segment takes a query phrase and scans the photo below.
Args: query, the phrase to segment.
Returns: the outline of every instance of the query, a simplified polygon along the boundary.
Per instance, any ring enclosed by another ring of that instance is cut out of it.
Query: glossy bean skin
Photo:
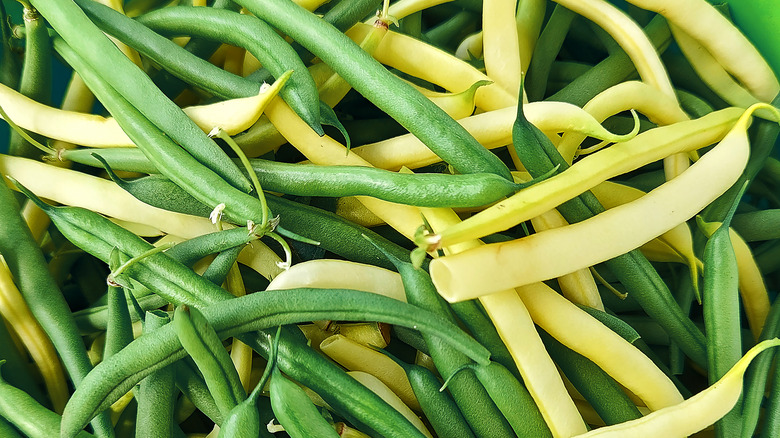
[[[414,89],[394,76],[346,36],[320,20],[313,14],[290,2],[275,0],[242,0],[237,2],[262,19],[300,43],[330,66],[355,89],[404,126],[444,160],[449,163],[460,173],[495,173],[511,181],[511,175],[501,160],[483,147],[461,126],[449,117],[440,109]]]
[[[316,84],[303,63],[293,49],[269,26],[257,18],[222,9],[177,7],[157,10],[138,18],[137,22],[170,36],[189,35],[217,40],[247,49],[278,79],[286,71],[293,70],[288,85],[280,93],[284,99],[305,122],[320,135],[324,134],[320,122],[319,100]],[[230,88],[225,86],[222,92],[229,92]],[[232,95],[228,97],[247,97],[242,95]]]
[[[304,288],[252,294],[204,307],[203,314],[219,334],[220,338],[224,338],[280,325],[323,319],[363,319],[380,321],[417,328],[427,333],[436,333],[437,337],[450,338],[445,341],[482,363],[487,363],[488,352],[464,333],[459,331],[444,319],[429,312],[392,299],[365,292],[342,290],[335,294],[323,294],[321,290]],[[179,359],[185,354],[173,327],[165,326],[151,334],[137,339],[120,352],[98,365],[85,383],[75,392],[64,413],[63,436],[68,436],[84,427],[89,417],[107,407],[115,397],[119,397],[146,375]],[[378,407],[371,397],[360,396],[359,409],[369,406]],[[280,366],[285,365],[285,340],[283,335],[280,341]],[[296,359],[308,362],[308,366],[317,366],[319,361],[313,361],[298,352]],[[252,336],[242,335],[242,339],[253,345]],[[291,377],[301,373],[290,372]],[[404,427],[402,422],[396,426]]]
[[[19,289],[33,314],[47,333],[61,358],[70,377],[77,385],[92,368],[84,345],[66,302],[58,286],[49,273],[47,264],[37,243],[32,236],[29,228],[19,213],[18,206],[13,194],[6,184],[0,184],[0,221],[3,225],[0,235],[0,250],[12,274]],[[96,421],[94,425],[100,436],[112,436],[107,416],[101,415]]]
[[[154,85],[145,73],[134,65],[117,48],[86,16],[74,2],[60,2],[49,0],[35,0],[33,4],[55,30],[84,61],[82,65],[73,66],[78,70],[90,69],[110,86],[121,99],[126,100],[133,109],[143,114],[150,124],[165,132],[171,139],[196,157],[196,161],[215,172],[235,186],[248,191],[251,187],[235,165],[221,149],[171,101],[164,96]],[[109,66],[112,72],[106,71]]]
[[[691,359],[698,364],[706,364],[706,342],[701,332],[682,311],[666,285],[646,258],[637,249],[607,261],[604,263],[631,292],[646,312],[660,323]],[[557,164],[559,173],[569,167],[549,139],[527,120],[522,111],[522,105],[518,105],[518,115],[513,130],[513,143],[518,156],[533,177],[549,171]],[[605,210],[591,192],[586,192],[581,195],[559,206],[559,211],[569,223],[580,222]]]

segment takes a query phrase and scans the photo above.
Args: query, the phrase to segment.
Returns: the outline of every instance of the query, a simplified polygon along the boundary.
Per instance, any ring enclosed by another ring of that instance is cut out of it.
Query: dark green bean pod
[[[742,399],[741,412],[743,421],[741,436],[747,438],[753,436],[760,420],[761,408],[770,374],[773,368],[772,364],[776,356],[775,350],[771,349],[758,356],[750,366],[746,374]],[[772,305],[759,338],[758,342],[780,336],[780,300],[776,299]],[[775,373],[774,381],[778,378]]]
[[[586,306],[577,306],[582,310],[592,316],[627,341],[633,344],[636,341],[641,338],[640,334],[632,326],[632,325],[619,318],[604,311]]]
[[[0,416],[0,436],[8,438],[24,438],[16,428],[10,423],[6,420]]]
[[[762,438],[772,438],[780,435],[780,380],[778,372],[778,363],[775,359],[773,368],[775,372],[770,388],[768,400],[765,411],[765,419],[762,426],[761,435]]]
[[[426,41],[435,46],[453,53],[457,47],[457,42],[461,41],[470,34],[476,31],[480,21],[480,17],[470,11],[462,10],[457,12],[448,19],[440,24],[426,31],[423,37]]]
[[[704,336],[682,310],[675,300],[666,284],[655,269],[639,250],[634,250],[609,260],[604,263],[642,307],[648,315],[657,321],[692,360],[701,365],[706,364],[706,342]],[[518,105],[518,114],[513,129],[513,145],[518,156],[532,176],[539,176],[558,166],[558,173],[569,167],[550,140],[536,127],[527,120],[523,112],[523,105]],[[591,192],[587,191],[579,196],[560,205],[558,209],[569,223],[579,222],[604,211],[603,207]]]
[[[273,370],[269,385],[269,390],[272,407],[278,421],[284,428],[291,438],[308,438],[312,437],[333,438],[339,437],[333,425],[329,424],[322,416],[317,408],[303,389],[282,375],[277,368]]]
[[[251,294],[217,303],[203,308],[203,315],[211,324],[221,339],[266,328],[315,320],[368,320],[413,327],[442,340],[481,364],[489,364],[489,352],[447,320],[430,312],[393,299],[365,292],[340,290],[323,295],[322,290],[302,288]],[[97,365],[95,369],[75,391],[63,413],[62,436],[71,436],[85,426],[90,417],[106,408],[139,381],[151,373],[183,357],[185,353],[179,342],[174,328],[169,325],[137,339],[118,353]],[[375,402],[361,395],[361,404],[369,403],[378,408]],[[281,359],[285,357],[283,336],[280,341]],[[396,427],[405,427],[403,420]]]
[[[174,314],[173,325],[180,342],[184,348],[196,363],[220,411],[224,418],[236,406],[247,397],[241,383],[236,369],[222,343],[220,338],[205,318],[197,309],[183,305],[178,306]]]
[[[127,300],[124,289],[120,287],[109,286],[107,294],[107,313],[106,340],[103,357],[109,357],[123,348],[134,339],[133,335],[132,320],[127,303]]]
[[[306,236],[320,243],[320,247],[350,260],[390,268],[394,267],[380,251],[363,239],[361,235],[367,235],[386,251],[400,259],[409,258],[409,251],[386,239],[370,229],[355,224],[335,214],[324,210],[288,200],[280,197],[267,195],[266,200],[270,209],[280,216],[280,225],[294,233]],[[122,187],[142,202],[171,211],[186,213],[207,217],[212,209],[204,205],[170,180],[158,177],[148,177],[124,183],[117,181]]]
[[[28,304],[30,310],[49,337],[58,353],[71,379],[77,386],[92,368],[82,339],[62,293],[49,272],[48,267],[40,248],[31,234],[28,226],[19,213],[19,207],[13,194],[4,182],[0,187],[0,221],[3,225],[0,229],[0,250],[20,292]],[[112,436],[112,429],[107,415],[100,415],[93,424],[97,434],[105,437]]]
[[[89,0],[74,0],[99,28],[136,50],[176,76],[222,99],[258,95],[261,84],[250,81],[221,69],[189,52],[169,39],[157,33],[135,20],[102,4]]]
[[[415,396],[420,404],[422,411],[439,438],[464,438],[475,437],[459,408],[450,395],[445,391],[440,391],[442,384],[436,376],[428,369],[418,365],[405,363],[388,354],[397,363],[404,369]]]
[[[0,417],[4,418],[29,438],[50,438],[58,435],[61,423],[61,416],[45,408],[24,391],[13,386],[0,376]],[[95,436],[83,431],[72,435],[77,438],[87,438]],[[0,361],[1,367],[5,361]]]
[[[279,368],[292,378],[322,395],[328,404],[351,421],[379,435],[403,438],[420,435],[417,429],[379,397],[346,374],[338,367],[310,348],[302,334],[283,329],[279,345]],[[59,208],[57,214],[43,203],[42,208],[47,208],[53,220],[68,238],[97,257],[107,260],[113,248],[123,248],[133,254],[139,254],[149,250],[151,245],[92,211],[72,208]],[[162,263],[158,274],[143,265],[160,256],[170,260],[162,252],[146,258],[130,267],[127,271],[142,283],[154,284],[157,292],[164,295],[170,302],[199,306],[233,298],[228,292],[201,278],[188,269],[180,272],[182,265]],[[241,340],[266,357],[271,353],[269,344],[256,335],[241,335]],[[182,279],[185,284],[197,283],[198,287],[187,290],[163,278],[174,277],[178,275],[186,276]],[[308,320],[329,319],[332,315],[324,317],[313,316]],[[192,294],[192,289],[199,289],[200,294]],[[142,348],[137,354],[141,354],[147,351]],[[473,341],[466,336],[467,343]],[[346,315],[344,319],[354,318]],[[91,233],[98,232],[99,237]]]
[[[548,352],[565,375],[596,411],[601,419],[608,425],[616,424],[642,417],[638,409],[618,383],[591,361],[587,358],[566,347],[544,331],[538,330]]]
[[[21,63],[19,59],[11,46],[12,36],[12,32],[10,28],[10,21],[6,13],[5,3],[0,2],[0,37],[2,37],[2,41],[0,41],[0,83],[1,83],[11,88],[16,89],[19,83],[21,67]]]
[[[410,174],[393,172],[377,168],[350,166],[321,166],[305,164],[292,164],[256,159],[251,161],[253,167],[263,188],[270,191],[300,196],[342,197],[349,196],[369,196],[396,203],[426,207],[479,207],[495,202],[525,186],[514,183],[494,174],[477,173],[458,175],[431,173],[422,173]]]
[[[746,242],[762,241],[780,239],[780,209],[766,209],[736,214],[732,221],[732,227]]]
[[[547,87],[548,77],[554,61],[562,46],[567,33],[576,14],[570,10],[560,5],[556,5],[552,13],[540,35],[528,68],[526,84],[525,88],[529,101],[537,101],[543,99]]]
[[[391,73],[345,35],[299,6],[286,0],[238,0],[237,3],[304,46],[325,62],[357,91],[404,126],[440,157],[451,165],[460,173],[494,173],[511,181],[511,176],[507,167],[498,157],[478,143],[464,128],[412,87]]]
[[[233,228],[233,229],[218,231],[212,233],[201,235],[177,244],[165,251],[167,255],[172,258],[187,266],[192,266],[198,261],[209,255],[213,254],[237,247],[242,248],[247,244],[257,239],[257,237],[245,228]]]
[[[702,301],[704,321],[707,344],[708,378],[711,385],[725,375],[742,356],[739,285],[737,261],[731,241],[729,230],[731,219],[748,183],[744,183],[740,188],[731,208],[728,212],[725,219],[712,234],[705,245],[703,261],[703,286]],[[716,436],[724,438],[738,436],[742,430],[742,418],[738,402],[736,407],[715,423]]]
[[[287,85],[280,93],[283,98],[298,115],[320,136],[325,135],[320,123],[319,96],[316,85],[308,70],[295,52],[285,40],[263,21],[255,17],[223,9],[192,7],[176,7],[159,9],[137,18],[138,22],[155,31],[171,36],[188,35],[217,40],[243,48],[253,54],[276,79],[288,70],[294,71]],[[184,76],[191,78],[198,72],[194,65]],[[154,58],[163,65],[168,65],[167,55]],[[204,76],[208,77],[217,74],[202,71],[196,77]],[[240,90],[234,90],[232,97],[247,97],[236,93]],[[259,87],[259,84],[244,80],[248,83]],[[192,58],[197,58],[185,51],[181,51],[188,54]],[[227,92],[231,89],[227,87],[223,90]]]
[[[206,279],[217,285],[221,285],[226,280],[228,273],[237,260],[240,253],[243,249],[243,245],[227,249],[219,253],[210,264],[202,276]]]
[[[135,144],[139,146],[158,170],[203,203],[213,208],[222,203],[227,204],[224,213],[227,218],[243,225],[250,219],[259,224],[262,211],[262,207],[258,199],[232,186],[219,175],[205,167],[186,151],[175,144],[169,136],[158,128],[98,75],[60,38],[54,38],[54,48],[72,65],[76,65],[81,77],[106,108],[113,114],[119,124]]]
[[[51,82],[52,66],[51,45],[46,23],[34,8],[30,9],[24,7],[23,16],[25,32],[25,51],[19,86],[20,93],[34,100],[44,104],[49,104],[51,100],[52,88]],[[8,150],[11,155],[21,156],[31,158],[40,155],[40,151],[15,132],[12,132]],[[42,138],[38,136],[38,141]]]
[[[184,149],[191,154],[191,158],[219,175],[235,187],[248,192],[251,188],[249,181],[241,174],[238,168],[220,148],[175,104],[160,92],[145,73],[131,62],[89,19],[73,1],[33,0],[33,4],[48,22],[83,62],[75,65],[69,58],[68,62],[83,78],[87,69],[107,83],[117,96],[136,112],[142,114],[144,120],[170,138],[167,142],[155,144],[157,150]],[[104,105],[109,106],[105,95],[98,97]],[[88,84],[94,92],[93,84]]]
[[[72,313],[73,317],[81,334],[85,335],[107,330],[109,323],[109,305],[99,301],[92,306]],[[154,294],[148,289],[134,281],[132,292],[135,298],[143,311],[156,309],[168,304],[167,300]],[[128,309],[134,304],[130,298],[126,296],[124,304]],[[134,312],[129,312],[132,323],[141,318]]]
[[[60,150],[58,159],[64,161],[69,161],[94,167],[102,167],[104,166],[93,154],[99,155],[112,169],[147,174],[156,174],[160,172],[157,169],[146,156],[141,149],[134,147],[129,147],[125,148],[87,148],[65,149]]]
[[[468,365],[464,368],[471,369],[487,391],[490,397],[507,420],[518,437],[551,437],[552,434],[529,392],[508,370],[499,363],[491,361],[488,365]]]
[[[216,424],[222,424],[223,418],[203,378],[198,374],[196,365],[192,362],[191,358],[185,358],[172,364],[175,370],[174,373],[176,386],[196,407],[200,411]]]
[[[476,436],[481,437],[495,437],[512,436],[511,426],[493,402],[483,385],[472,374],[462,373],[453,377],[448,387],[456,403]],[[437,292],[428,274],[423,270],[414,268],[412,264],[385,253],[384,255],[390,260],[401,275],[408,303],[433,312],[455,323],[455,318],[444,300]],[[441,375],[451,375],[470,362],[466,357],[444,344],[437,338],[423,333],[422,335],[428,347],[429,353]]]
[[[177,394],[175,390],[174,365],[169,365],[158,370],[146,377],[141,381],[135,397],[138,405],[135,437],[156,437],[165,438],[173,435],[173,411]],[[144,333],[150,333],[171,321],[168,315],[162,311],[147,312],[144,322]]]

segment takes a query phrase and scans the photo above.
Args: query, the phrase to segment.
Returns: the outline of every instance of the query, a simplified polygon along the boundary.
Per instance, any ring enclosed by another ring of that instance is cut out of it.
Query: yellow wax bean
[[[632,109],[646,116],[654,123],[661,125],[667,125],[690,119],[683,111],[676,100],[664,94],[658,93],[656,89],[645,83],[637,81],[627,81],[606,89],[591,99],[582,109],[593,116],[599,123],[611,116]],[[558,149],[565,160],[571,164],[579,146],[587,135],[577,132],[565,132]]]
[[[90,147],[128,147],[134,145],[113,118],[106,118],[95,115],[57,109],[37,102],[0,83],[0,104],[16,124],[25,129],[50,138]],[[256,122],[268,101],[282,84],[280,84],[255,96],[224,101],[208,105],[188,107],[183,110],[204,132],[208,132],[216,126],[220,126],[231,135],[241,132]]]
[[[532,396],[554,437],[566,437],[581,433],[585,429],[585,425],[565,387],[562,378],[547,352],[536,330],[531,317],[523,302],[514,290],[509,289],[490,295],[480,297],[480,302],[492,321],[498,333],[511,355],[531,396]],[[457,223],[460,219],[450,210],[425,211],[426,218],[434,230]],[[469,251],[480,246],[481,242],[475,240],[462,243],[454,247],[447,248],[447,252]]]
[[[525,189],[435,236],[428,236],[425,243],[430,245],[429,249],[447,246],[458,242],[480,237],[502,231],[540,214],[590,189],[603,181],[630,171],[673,154],[697,149],[711,144],[721,139],[744,111],[737,108],[728,108],[697,119],[653,129],[638,135],[634,138],[594,153],[582,159],[563,172]],[[680,220],[659,233],[659,235],[684,221]],[[653,236],[629,249],[637,247],[656,236]],[[710,180],[718,174],[710,174]],[[668,210],[665,206],[658,211]],[[577,269],[590,265],[581,265]]]
[[[515,19],[517,31],[521,66],[523,74],[526,72],[535,46],[540,33],[542,24],[544,20],[546,6],[547,2],[544,0],[519,0]]]
[[[597,24],[610,34],[632,60],[641,78],[658,90],[670,97],[675,98],[674,91],[668,76],[655,48],[639,25],[623,12],[608,2],[601,0],[556,0],[557,3],[581,15]]]
[[[468,61],[474,58],[480,58],[482,54],[483,44],[483,34],[481,30],[465,38],[459,45],[456,50],[455,55],[457,58]]]
[[[401,366],[387,356],[375,350],[348,338],[340,334],[336,334],[325,339],[320,345],[320,350],[349,371],[362,371],[373,375],[386,385],[408,406],[413,410],[420,412],[421,408],[413,391],[405,372]]]
[[[412,37],[394,32],[389,30],[373,54],[381,63],[440,86],[449,91],[453,91],[466,89],[473,83],[483,80],[490,80],[487,76],[466,62],[450,54]],[[498,83],[479,88],[476,97],[476,106],[485,110],[493,110],[515,105],[518,97],[505,91]],[[361,42],[372,26],[359,23],[345,33],[354,41]]]
[[[14,332],[18,335],[40,372],[53,406],[55,412],[61,413],[69,397],[68,385],[58,356],[48,336],[32,314],[14,282],[10,271],[0,254],[0,313],[5,321],[12,327]],[[0,324],[4,323],[0,319]]]
[[[319,137],[281,98],[274,98],[266,109],[266,115],[273,124],[285,138],[314,164],[325,165],[343,165],[372,166],[369,162],[353,153],[348,153],[345,147],[328,136]],[[402,234],[411,240],[417,229],[422,223],[418,208],[392,203],[369,197],[357,197],[370,211],[385,210],[389,212],[382,217],[386,222]]]
[[[337,330],[340,334],[351,340],[363,345],[380,348],[386,348],[390,339],[390,331],[391,327],[389,324],[373,322],[367,323],[353,323],[339,324]]]
[[[528,120],[544,132],[576,131],[588,136],[613,141],[618,141],[626,137],[613,134],[605,129],[588,113],[577,106],[561,102],[534,102],[524,106],[524,111]],[[428,149],[421,141],[411,134],[407,134],[386,140],[353,148],[350,154],[354,153],[377,167],[390,170],[399,170],[403,165],[411,169],[422,167],[442,160]],[[490,111],[462,119],[458,121],[474,138],[487,148],[491,149],[509,145],[512,141],[512,127],[517,116],[516,105],[498,110]]]
[[[388,11],[389,17],[399,20],[417,12],[445,3],[452,1],[453,0],[399,0],[390,5]],[[365,22],[370,23],[370,19]]]
[[[37,161],[4,155],[0,155],[0,173],[14,178],[38,196],[66,205],[81,207],[95,211],[108,216],[152,226],[166,232],[189,238],[214,231],[213,226],[208,219],[168,211],[147,205],[138,200],[111,181],[78,172],[49,165]]]
[[[718,381],[706,389],[677,405],[668,407],[654,412],[635,420],[593,430],[581,437],[612,437],[616,438],[629,437],[684,437],[699,431],[714,423],[721,418],[733,408],[739,398],[742,391],[742,379],[749,364],[758,354],[769,348],[780,346],[780,340],[772,339],[760,343],[752,348]]]
[[[653,411],[682,402],[683,398],[671,380],[646,356],[630,343],[560,295],[543,283],[534,283],[516,289],[518,293],[535,323],[564,345],[591,360],[619,383],[635,394]]]
[[[604,307],[597,286],[589,269],[581,269],[560,277],[557,280],[564,296],[572,302],[581,305],[604,311]],[[534,230],[541,231],[568,225],[568,223],[557,210],[551,210],[531,219]]]
[[[330,259],[320,259],[297,263],[276,277],[268,286],[267,290],[276,290],[306,287],[313,287],[327,289],[352,289],[375,293],[406,302],[406,297],[400,275],[396,272],[375,266],[342,260]]]
[[[481,87],[490,84],[484,80],[473,84],[467,89],[460,92],[452,93],[445,93],[435,92],[418,86],[410,82],[410,84],[428,98],[451,117],[456,120],[462,119],[472,115],[475,109],[475,95],[477,90]]]
[[[336,214],[348,220],[357,224],[368,228],[383,225],[384,221],[366,208],[362,203],[353,197],[342,197],[337,200],[336,209]]]
[[[313,11],[328,1],[326,0],[294,0],[292,1],[305,9],[309,11]]]
[[[749,145],[746,131],[752,111],[752,106],[739,120],[723,140],[678,177],[665,183],[637,200],[608,210],[582,222],[538,233],[509,242],[488,245],[457,255],[436,259],[431,262],[430,272],[435,285],[444,298],[452,302],[473,298],[493,292],[558,277],[575,270],[594,265],[634,249],[689,219],[728,189],[739,177],[748,159]]]
[[[241,383],[245,391],[250,393],[252,389],[250,382],[253,358],[253,349],[238,339],[234,338],[231,346],[230,357],[236,369]],[[237,264],[234,264],[228,272],[225,287],[232,294],[237,297],[246,296],[246,290]]]
[[[515,19],[515,12],[517,8],[517,0],[484,0],[483,5],[482,23],[483,33],[483,57],[487,76],[493,80],[514,96],[519,96],[522,71],[517,26]]]
[[[747,39],[728,19],[705,0],[629,0],[628,2],[638,7],[659,13],[667,19],[671,25],[677,26],[704,47],[719,63],[755,96],[765,102],[771,101],[780,91],[780,84],[769,66],[756,49]]]
[[[285,271],[280,266],[282,260],[266,245],[256,240],[251,242],[239,253],[238,262],[246,266],[251,268],[266,279],[271,280]]]
[[[407,406],[403,402],[396,394],[377,378],[370,374],[359,371],[347,371],[348,374],[376,394],[410,421],[411,423],[427,437],[433,438],[431,434],[417,415]]]
[[[720,97],[733,106],[747,107],[760,101],[738,83],[734,79],[724,67],[698,42],[677,26],[671,25],[670,29],[681,50],[701,79]]]

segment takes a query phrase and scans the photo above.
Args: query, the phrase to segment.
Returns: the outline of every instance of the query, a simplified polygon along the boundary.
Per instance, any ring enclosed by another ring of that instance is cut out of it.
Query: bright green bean
[[[334,427],[325,420],[304,390],[281,374],[278,369],[274,369],[269,384],[269,391],[273,410],[279,422],[291,438],[307,438],[311,437],[334,438],[339,437]]]
[[[460,125],[409,85],[397,78],[347,37],[319,19],[313,14],[286,0],[240,0],[236,1],[254,14],[297,41],[325,62],[357,91],[399,122],[444,160],[449,163],[460,173],[495,173],[511,181],[511,175],[503,162],[480,144]]]
[[[109,357],[122,349],[133,340],[132,320],[130,314],[124,289],[120,287],[109,286],[107,294],[107,315],[106,340],[103,357]]]
[[[257,18],[222,9],[191,7],[177,7],[156,10],[138,18],[138,22],[154,30],[171,36],[188,35],[217,40],[247,49],[251,53],[277,78],[287,71],[293,71],[288,84],[280,93],[293,110],[319,135],[324,135],[320,122],[319,99],[316,84],[303,63],[289,44],[269,26]],[[155,58],[164,65],[168,64],[167,54]],[[190,79],[196,71],[194,64],[185,75]],[[235,94],[227,97],[247,97]],[[243,80],[253,85],[259,84]],[[225,87],[224,93],[230,89]]]
[[[174,373],[175,368],[172,364],[152,373],[141,381],[135,398],[138,404],[135,436],[139,438],[148,437],[158,437],[163,438],[173,436],[173,410],[176,397]],[[166,324],[171,320],[165,312],[154,311],[147,312],[144,322],[144,333],[150,333]]]
[[[19,213],[17,202],[8,186],[3,183],[0,187],[0,221],[3,225],[0,234],[0,250],[14,278],[19,290],[27,303],[31,311],[51,340],[72,380],[77,387],[92,367],[87,356],[85,347],[64,297],[49,272],[45,259],[28,226]],[[107,416],[101,414],[93,425],[100,436],[112,436]]]
[[[144,115],[151,125],[164,132],[175,142],[192,154],[201,163],[240,189],[249,191],[251,186],[224,152],[177,106],[159,91],[144,72],[131,63],[127,57],[89,20],[81,9],[73,2],[64,2],[53,0],[32,0],[33,4],[48,22],[76,53],[85,60],[84,65],[75,67],[83,77],[83,71],[87,66],[101,78],[137,111]],[[163,148],[162,144],[157,144],[156,148]]]

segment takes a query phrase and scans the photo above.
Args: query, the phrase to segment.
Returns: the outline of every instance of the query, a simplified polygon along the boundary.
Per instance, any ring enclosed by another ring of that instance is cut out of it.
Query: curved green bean
[[[272,408],[279,422],[291,438],[307,438],[312,437],[333,438],[340,437],[334,427],[325,420],[304,390],[281,374],[275,367],[269,381],[269,389]]]
[[[297,41],[325,62],[357,91],[399,122],[446,162],[450,163],[459,173],[494,173],[512,181],[509,170],[501,160],[477,142],[464,128],[409,85],[392,74],[346,36],[301,7],[286,0],[239,0],[238,3],[257,16]]]
[[[326,294],[318,289],[302,288],[252,294],[222,302],[203,308],[202,313],[222,338],[276,326],[315,320],[368,320],[413,327],[439,338],[478,363],[485,364],[489,362],[489,352],[447,320],[430,312],[393,299],[365,292],[347,290],[331,291]],[[166,326],[137,339],[120,352],[97,365],[95,369],[75,391],[63,413],[62,436],[70,436],[83,428],[92,416],[106,408],[140,380],[156,370],[184,357],[184,352],[173,327]]]
[[[175,7],[160,9],[138,17],[137,21],[147,27],[170,36],[190,35],[217,40],[247,49],[251,53],[277,78],[287,71],[293,70],[288,86],[279,93],[293,110],[320,136],[325,135],[320,123],[319,96],[315,82],[301,60],[287,42],[269,26],[257,18],[223,9],[192,7]],[[194,66],[186,75],[192,78],[192,73],[197,71]],[[214,75],[203,72],[197,76],[209,76]],[[164,56],[158,61],[168,63]],[[234,95],[228,97],[247,97]],[[223,91],[228,92],[227,86]]]
[[[215,172],[234,186],[246,191],[250,190],[251,186],[228,156],[177,106],[159,91],[144,72],[131,63],[127,57],[91,22],[80,8],[73,1],[63,2],[55,0],[32,0],[33,4],[48,22],[84,62],[73,67],[84,77],[84,69],[90,69],[113,89],[116,94],[137,112],[142,113],[149,124],[166,133],[170,138],[170,143],[175,142],[195,157],[198,162]],[[160,144],[156,144],[157,148],[166,148]],[[105,105],[107,100],[100,99]]]

